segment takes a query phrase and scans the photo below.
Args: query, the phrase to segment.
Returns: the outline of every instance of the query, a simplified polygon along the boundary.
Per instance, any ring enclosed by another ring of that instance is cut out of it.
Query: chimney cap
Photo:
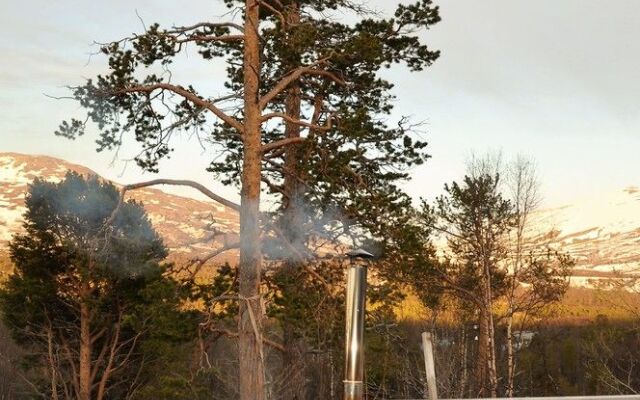
[[[362,259],[371,259],[375,257],[374,255],[368,252],[361,248],[360,248],[349,251],[347,254],[350,258],[355,259],[359,258]]]

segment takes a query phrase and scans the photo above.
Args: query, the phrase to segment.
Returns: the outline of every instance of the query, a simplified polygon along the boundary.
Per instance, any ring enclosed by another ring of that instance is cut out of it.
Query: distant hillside
[[[546,244],[572,255],[577,262],[573,284],[586,285],[590,281],[612,276],[612,271],[634,272],[640,268],[640,188],[628,187],[617,192],[603,194],[597,198],[584,199],[570,204],[538,211],[532,217],[530,234],[538,244]],[[237,212],[219,204],[168,194],[159,189],[149,188],[130,192],[131,197],[142,202],[147,210],[152,221],[170,249],[174,258],[192,257],[197,254],[222,245],[207,238],[213,230],[237,234],[239,227]],[[84,174],[96,174],[88,168],[48,156],[0,153],[0,253],[14,233],[20,231],[24,197],[27,186],[36,176],[49,180],[60,180],[68,169]],[[234,261],[238,253],[227,254],[228,261]]]
[[[632,186],[613,193],[604,193],[596,198],[583,199],[560,207],[541,210],[532,215],[530,235],[535,237],[537,242],[547,244],[570,254],[576,261],[575,275],[583,277],[605,277],[613,271],[628,273],[637,273],[640,269],[640,189]]]
[[[170,194],[154,188],[145,188],[129,192],[128,196],[142,203],[147,211],[151,220],[171,251],[173,258],[191,258],[199,254],[221,246],[220,242],[210,239],[212,232],[217,231],[234,234],[239,231],[239,221],[237,213],[233,210],[217,203],[197,200]],[[71,170],[86,175],[97,175],[92,171],[85,167],[47,156],[10,153],[0,153],[0,260],[0,268],[6,261],[6,247],[13,234],[21,230],[22,218],[24,211],[24,197],[27,190],[27,185],[37,177],[53,181],[60,181],[67,171]],[[238,254],[231,252],[216,261],[234,261]]]

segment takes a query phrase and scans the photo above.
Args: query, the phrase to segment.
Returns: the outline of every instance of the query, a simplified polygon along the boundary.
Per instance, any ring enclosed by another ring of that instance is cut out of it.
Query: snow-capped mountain
[[[555,208],[544,209],[533,213],[528,234],[538,242],[572,255],[576,261],[575,275],[584,280],[596,277],[610,276],[612,271],[633,272],[640,269],[640,188],[629,187],[614,193],[608,193]],[[197,200],[169,194],[153,187],[131,191],[128,195],[144,204],[154,225],[164,239],[172,254],[187,257],[219,247],[221,243],[209,238],[214,230],[235,234],[239,229],[237,212],[217,203]],[[69,169],[84,174],[96,174],[88,168],[51,157],[8,153],[0,153],[0,252],[13,235],[21,229],[24,197],[28,183],[37,177],[59,181]],[[235,258],[238,254],[233,252],[226,257]]]
[[[135,199],[143,204],[153,224],[171,250],[174,259],[181,257],[194,257],[198,254],[221,246],[221,234],[212,239],[214,231],[234,235],[239,231],[239,221],[237,212],[216,202],[202,201],[170,194],[155,188],[144,188],[128,192],[127,197]],[[15,233],[20,231],[24,210],[24,199],[28,184],[38,177],[53,181],[60,181],[69,169],[85,175],[97,175],[92,171],[85,167],[47,156],[10,153],[0,153],[0,252],[6,249],[7,243]],[[232,261],[238,254],[233,252],[225,255],[227,261]]]
[[[568,253],[576,260],[575,271],[576,275],[603,276],[615,271],[627,273],[640,273],[640,187],[630,186],[616,192],[603,194],[559,207],[544,209],[533,213],[529,232],[538,242],[547,243],[552,247]]]

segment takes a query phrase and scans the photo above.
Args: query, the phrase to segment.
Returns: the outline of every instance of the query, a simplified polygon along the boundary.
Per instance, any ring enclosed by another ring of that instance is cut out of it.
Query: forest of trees
[[[344,344],[344,249],[359,247],[372,251],[365,331],[367,399],[420,398],[425,394],[424,366],[419,341],[421,331],[433,332],[439,392],[442,398],[627,393],[640,390],[640,375],[636,367],[638,340],[635,292],[618,288],[625,312],[626,320],[601,315],[587,322],[563,317],[563,308],[574,293],[568,281],[574,261],[569,256],[530,237],[529,227],[541,197],[534,161],[521,156],[505,163],[499,155],[472,156],[464,175],[444,187],[443,195],[434,199],[428,192],[418,206],[402,189],[413,167],[426,163],[430,156],[418,123],[405,117],[395,119],[393,85],[383,71],[389,68],[423,74],[441,55],[425,43],[422,33],[440,21],[439,8],[429,0],[398,6],[390,17],[374,13],[363,3],[346,0],[224,0],[227,7],[243,20],[190,21],[184,26],[149,25],[146,31],[100,45],[109,70],[70,89],[85,114],[61,123],[55,134],[68,139],[94,135],[98,151],[117,150],[128,140],[138,144],[137,166],[161,178],[117,187],[98,178],[69,172],[61,182],[32,181],[25,198],[24,232],[12,237],[10,251],[13,272],[0,288],[0,309],[4,323],[0,330],[0,399],[195,399],[342,399]],[[220,238],[224,246],[188,263],[168,263],[166,248],[140,204],[127,198],[128,192],[155,185],[186,185],[239,213],[239,239]],[[206,143],[212,179],[238,189],[241,200],[238,205],[207,189],[207,182],[162,179],[161,160],[170,156],[180,132]],[[229,92],[222,95],[201,92],[189,82],[175,82],[170,67],[190,49],[193,62],[224,64],[228,75],[215,77]],[[214,263],[217,255],[236,248],[241,256],[237,265]],[[204,265],[216,271],[209,280],[201,274]],[[338,12],[350,18],[331,18]]]
[[[572,259],[526,239],[527,218],[517,206],[518,199],[536,199],[534,163],[521,157],[503,167],[487,158],[470,162],[468,174],[460,181],[446,185],[444,195],[414,211],[402,238],[425,241],[416,243],[425,259],[420,263],[388,260],[383,252],[371,266],[375,279],[371,284],[366,322],[366,381],[369,398],[417,398],[424,394],[424,370],[419,338],[423,330],[434,334],[439,397],[611,394],[635,393],[640,384],[636,351],[640,299],[626,280],[604,291],[568,288]],[[231,301],[239,289],[236,266],[218,264],[213,281],[204,281],[186,265],[163,262],[168,252],[146,216],[142,205],[124,198],[125,191],[99,179],[70,172],[59,184],[36,179],[27,191],[24,233],[14,236],[9,249],[14,270],[0,289],[0,308],[5,326],[0,331],[2,350],[0,390],[6,398],[103,399],[210,399],[232,399],[238,397],[239,374],[237,330],[237,303]],[[265,396],[269,398],[341,398],[342,360],[344,356],[344,262],[333,257],[313,264],[312,278],[304,280],[281,267],[277,258],[266,262],[277,267],[265,276],[262,290],[265,300],[264,338]],[[281,288],[282,280],[301,289],[297,298],[288,298]],[[294,350],[287,349],[285,337],[288,325],[296,333]],[[446,238],[446,245],[433,245],[439,236]],[[531,212],[536,201],[522,201]]]

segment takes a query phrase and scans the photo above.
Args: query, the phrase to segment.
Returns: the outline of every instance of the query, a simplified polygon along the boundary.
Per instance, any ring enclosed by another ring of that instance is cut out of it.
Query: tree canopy
[[[263,389],[264,375],[262,355],[260,291],[263,255],[274,256],[265,250],[304,259],[310,248],[310,238],[369,237],[380,239],[388,223],[396,223],[410,199],[397,187],[398,180],[407,179],[406,168],[426,161],[425,142],[419,139],[404,118],[394,127],[387,120],[393,106],[392,83],[384,79],[380,71],[399,63],[417,72],[432,64],[440,54],[425,45],[418,34],[440,20],[437,7],[429,0],[421,0],[409,5],[398,5],[392,17],[382,17],[349,0],[307,1],[259,0],[227,1],[226,5],[243,16],[243,21],[202,21],[189,25],[163,28],[154,23],[145,32],[103,45],[101,50],[108,58],[109,71],[73,89],[73,95],[87,111],[86,118],[63,122],[56,133],[71,139],[83,134],[89,120],[99,130],[98,150],[119,148],[125,135],[133,135],[141,148],[136,160],[143,169],[158,172],[158,161],[171,154],[171,137],[179,132],[193,132],[213,149],[210,168],[223,183],[241,185],[240,219],[239,318],[240,368],[253,373],[240,383],[242,399],[249,399]],[[190,82],[174,82],[170,71],[175,58],[194,47],[204,63],[225,62],[228,76],[217,78],[229,92],[220,96],[202,93]],[[261,184],[278,199],[283,218],[270,221],[260,212]],[[354,18],[354,23],[339,22],[331,13],[345,13]],[[263,249],[261,237],[279,237],[274,246]]]
[[[164,275],[165,268],[161,263],[167,253],[162,241],[152,226],[141,205],[133,201],[120,202],[120,192],[111,184],[94,177],[85,178],[70,171],[62,182],[56,183],[36,179],[30,186],[26,198],[24,233],[15,236],[10,243],[11,258],[15,266],[15,271],[0,292],[0,305],[4,319],[14,336],[31,354],[31,367],[46,372],[35,379],[34,385],[49,398],[107,399],[124,397],[143,386],[150,377],[144,373],[155,367],[163,357],[151,343],[160,338],[169,342],[187,340],[194,331],[194,319],[179,310],[183,290],[171,279]]]

